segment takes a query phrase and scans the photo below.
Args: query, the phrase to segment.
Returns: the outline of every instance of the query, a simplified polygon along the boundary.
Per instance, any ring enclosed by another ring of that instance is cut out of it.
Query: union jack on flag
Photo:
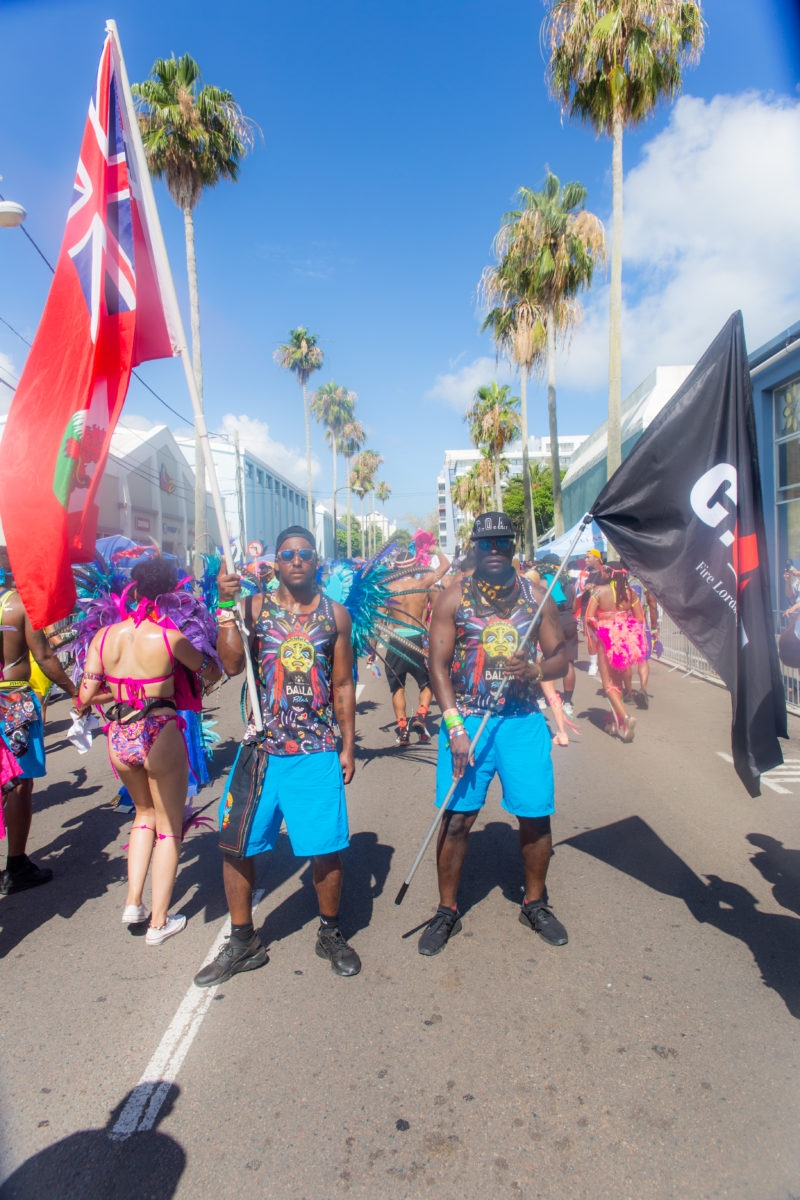
[[[75,265],[89,311],[92,342],[96,342],[102,301],[108,314],[132,311],[136,306],[136,285],[131,197],[126,150],[115,77],[110,55],[104,54],[100,66],[96,99],[90,102],[89,115],[74,185],[75,199],[69,211],[65,235],[69,254]]]
[[[16,585],[33,625],[38,629],[71,613],[76,598],[70,563],[93,559],[99,511],[97,496],[112,436],[126,396],[132,367],[146,360],[175,355],[180,323],[156,265],[147,211],[157,220],[138,128],[127,88],[118,41],[109,33],[101,56],[95,97],[90,102],[65,232],[50,292],[10,410],[0,448],[0,516]],[[32,480],[40,489],[31,496]]]

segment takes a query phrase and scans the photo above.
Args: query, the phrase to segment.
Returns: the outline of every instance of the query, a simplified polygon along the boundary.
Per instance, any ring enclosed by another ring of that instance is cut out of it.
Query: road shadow
[[[800,850],[787,849],[779,840],[763,834],[752,833],[747,836],[748,842],[759,848],[759,852],[751,856],[751,862],[767,882],[773,884],[772,894],[777,903],[782,907],[800,915]]]
[[[469,837],[467,855],[459,889],[458,906],[462,913],[479,904],[497,887],[511,904],[520,905],[524,897],[524,873],[519,841],[518,827],[502,821],[488,822],[483,828],[474,828]]]
[[[760,970],[763,984],[779,994],[793,1017],[800,1018],[800,919],[758,911],[756,899],[745,887],[712,874],[705,875],[706,883],[638,816],[633,816],[564,840],[558,845],[568,845],[605,863],[660,893],[682,900],[695,920],[709,924],[746,944]],[[775,849],[772,845],[764,853],[772,856],[770,862],[775,863]]]
[[[100,1200],[141,1200],[145,1197],[169,1198],[175,1195],[187,1161],[186,1153],[177,1141],[154,1128],[138,1131],[121,1141],[111,1137],[111,1131],[129,1099],[130,1093],[112,1113],[105,1128],[84,1130],[72,1134],[34,1155],[15,1170],[0,1186],[0,1200],[86,1200],[90,1197]],[[157,1119],[162,1120],[169,1113],[180,1090],[172,1084]]]
[[[592,706],[584,709],[576,714],[578,718],[586,720],[602,733],[606,732],[607,725],[612,718],[610,707],[600,708]]]
[[[394,850],[392,846],[379,842],[377,834],[371,831],[362,831],[352,836],[348,850],[342,852],[344,879],[341,912],[342,930],[346,937],[351,937],[371,923],[375,899],[382,894],[388,875]],[[266,945],[289,937],[316,920],[318,913],[316,894],[313,886],[311,862],[307,860],[299,879],[297,889],[266,916],[261,927],[261,937]],[[281,833],[275,850],[262,858],[257,868],[257,886],[266,886],[269,892],[261,904],[269,908],[269,893],[296,873],[302,860],[293,856],[287,835]]]
[[[30,933],[56,916],[72,918],[88,900],[104,895],[112,885],[126,879],[126,859],[116,846],[121,826],[126,819],[107,807],[93,807],[85,812],[65,822],[58,837],[36,851],[35,860],[53,869],[54,877],[51,883],[30,890],[0,898],[0,958],[4,957]]]
[[[37,814],[55,806],[77,799],[87,798],[106,789],[109,799],[113,794],[113,788],[102,782],[87,786],[88,772],[86,767],[82,766],[66,773],[73,776],[72,780],[67,779],[48,783],[46,776],[34,782],[34,821]]]

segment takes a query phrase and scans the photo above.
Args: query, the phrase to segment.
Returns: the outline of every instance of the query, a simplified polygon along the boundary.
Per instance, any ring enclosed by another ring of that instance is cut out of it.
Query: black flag
[[[760,795],[759,775],[784,761],[777,737],[788,737],[786,709],[772,624],[767,555],[751,387],[741,312],[733,315],[667,405],[654,420],[599,495],[591,513],[628,567],[650,588],[677,625],[716,669],[732,695],[732,744],[735,769],[752,796]]]

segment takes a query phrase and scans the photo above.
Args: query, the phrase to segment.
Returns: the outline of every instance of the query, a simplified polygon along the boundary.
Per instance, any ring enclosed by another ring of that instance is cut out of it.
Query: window
[[[258,486],[264,486],[264,473],[261,469],[257,469],[256,474],[256,478]]]
[[[775,487],[778,534],[778,555],[780,566],[789,558],[800,566],[800,506],[797,502],[800,498],[800,377],[774,391],[775,463]]]

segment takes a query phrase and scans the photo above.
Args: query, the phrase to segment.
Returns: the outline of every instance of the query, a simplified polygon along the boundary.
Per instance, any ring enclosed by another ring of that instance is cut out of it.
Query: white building
[[[188,468],[174,437],[168,428],[134,416],[124,415],[119,421],[112,437],[110,451],[97,494],[98,514],[97,538],[120,535],[144,544],[154,544],[162,551],[174,555],[187,564],[194,548],[194,473]],[[211,544],[219,545],[219,533],[210,495],[207,494],[207,523]],[[0,419],[0,433],[5,429],[5,417]]]
[[[395,523],[376,510],[372,512],[364,514],[363,520],[360,514],[353,514],[362,532],[371,528],[375,528],[380,532],[383,542],[388,541],[396,531],[397,527]]]
[[[590,510],[606,481],[607,469],[607,420],[584,440],[579,452],[574,455],[562,483],[562,498],[565,524],[568,529],[577,522]],[[657,366],[646,378],[623,402],[621,416],[621,435],[622,457],[624,459],[640,436],[667,403],[691,371],[692,366]]]
[[[461,538],[461,530],[469,520],[452,501],[451,489],[456,480],[465,475],[482,457],[480,452],[475,446],[463,449],[445,451],[443,468],[437,479],[437,508],[439,524],[439,545],[451,556]],[[528,443],[529,461],[531,465],[538,464],[550,466],[550,438],[529,436]],[[587,435],[559,436],[558,441],[561,468],[568,468]],[[508,477],[522,475],[522,441],[510,444],[501,456],[508,464]]]
[[[333,519],[326,506],[316,503],[314,525],[308,519],[307,493],[270,465],[247,449],[237,450],[233,439],[211,433],[209,441],[219,483],[227,527],[227,535],[246,555],[248,546],[259,544],[266,550],[274,548],[277,533],[291,525],[301,525],[316,532],[319,554],[331,557],[333,553]],[[180,436],[175,439],[189,467],[194,467],[194,441],[192,437]]]

